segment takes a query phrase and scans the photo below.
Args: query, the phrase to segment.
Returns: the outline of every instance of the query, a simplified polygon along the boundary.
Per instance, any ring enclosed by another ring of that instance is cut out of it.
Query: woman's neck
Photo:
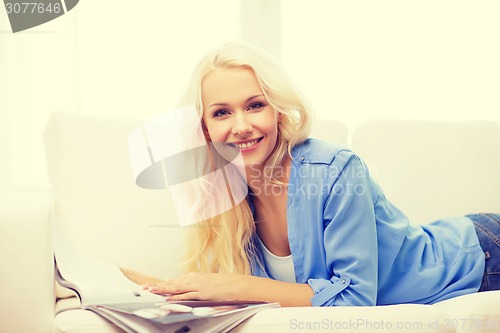
[[[247,182],[257,200],[261,199],[280,196],[287,191],[287,187],[289,179],[291,160],[289,156],[286,156],[283,161],[272,170],[276,178],[281,184],[275,184],[271,183],[269,177],[264,171],[264,167],[261,165],[253,165],[246,168],[246,174]]]

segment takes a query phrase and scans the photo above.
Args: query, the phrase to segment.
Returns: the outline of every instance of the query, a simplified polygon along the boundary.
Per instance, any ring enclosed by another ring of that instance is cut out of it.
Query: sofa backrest
[[[173,258],[177,258],[182,240],[182,230],[177,224],[175,211],[168,191],[143,189],[135,185],[131,170],[128,146],[128,135],[133,129],[141,124],[140,120],[110,118],[88,117],[65,113],[54,113],[48,122],[45,133],[45,142],[48,172],[53,188],[56,222],[71,239],[77,250],[90,257],[140,271],[147,274],[164,278],[176,275]]]
[[[342,145],[347,146],[348,144],[348,127],[344,124],[340,122],[329,120],[319,119],[315,121],[314,120],[310,136],[318,139],[331,142],[335,142]]]
[[[440,218],[479,212],[500,212],[500,123],[483,121],[453,122],[403,121],[392,121],[371,121],[362,124],[355,129],[352,136],[352,147],[368,164],[372,174],[384,190],[387,197],[409,216],[411,223],[424,224]]]

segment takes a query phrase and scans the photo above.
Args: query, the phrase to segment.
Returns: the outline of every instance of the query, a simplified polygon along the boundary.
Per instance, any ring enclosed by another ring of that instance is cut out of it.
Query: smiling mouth
[[[241,143],[232,143],[228,144],[230,145],[237,148],[241,149],[245,149],[253,146],[262,140],[264,138],[259,138],[257,139]]]

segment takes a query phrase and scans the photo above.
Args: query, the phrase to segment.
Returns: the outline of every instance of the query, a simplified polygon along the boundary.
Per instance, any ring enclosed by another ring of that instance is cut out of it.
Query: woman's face
[[[246,168],[261,166],[271,154],[277,143],[279,114],[269,104],[261,90],[254,72],[249,69],[218,69],[207,76],[202,83],[202,95],[204,112],[203,117],[209,138],[213,143],[222,143],[226,146],[238,148],[243,157]]]

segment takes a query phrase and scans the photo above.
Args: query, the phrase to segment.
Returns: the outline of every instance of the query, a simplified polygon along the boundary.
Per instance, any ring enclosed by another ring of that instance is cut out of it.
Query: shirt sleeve
[[[338,174],[337,178],[329,190],[324,206],[323,218],[324,228],[324,244],[328,271],[331,275],[330,279],[318,278],[311,278],[307,281],[314,292],[311,302],[313,306],[344,306],[375,305],[377,301],[377,286],[378,266],[377,237],[374,204],[371,193],[369,175],[364,165],[356,155],[352,154]]]

